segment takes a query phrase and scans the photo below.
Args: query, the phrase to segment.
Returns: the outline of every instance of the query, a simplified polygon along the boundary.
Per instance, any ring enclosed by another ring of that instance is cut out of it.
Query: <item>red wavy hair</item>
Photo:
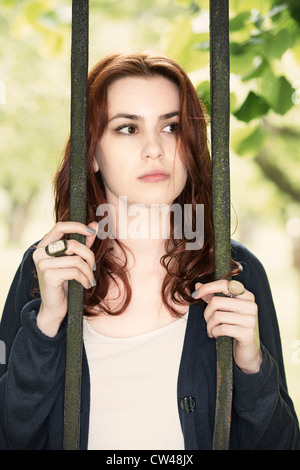
[[[108,88],[114,81],[123,77],[134,76],[149,78],[156,76],[162,76],[177,84],[180,94],[179,126],[177,132],[181,155],[187,171],[187,182],[182,192],[174,202],[180,204],[182,208],[184,204],[192,204],[194,220],[196,204],[204,204],[204,246],[198,250],[185,250],[185,237],[179,240],[172,237],[166,241],[166,253],[160,261],[167,270],[161,289],[162,300],[172,315],[180,316],[173,304],[194,303],[200,301],[192,299],[190,295],[193,290],[196,279],[214,280],[214,268],[212,203],[211,162],[207,139],[207,115],[194,87],[184,70],[170,58],[148,54],[123,54],[115,53],[101,60],[90,72],[88,80],[88,126],[87,179],[87,223],[97,220],[96,209],[101,204],[106,203],[104,186],[99,172],[95,173],[93,164],[96,147],[108,124],[107,93]],[[85,292],[85,315],[93,315],[93,307],[98,306],[100,310],[110,314],[121,314],[129,304],[131,299],[131,288],[126,271],[126,262],[122,264],[113,257],[110,238],[102,240],[96,238],[93,248],[98,269],[95,273],[96,286]],[[66,146],[61,164],[54,180],[56,221],[69,221],[70,161],[70,138]],[[116,283],[116,276],[124,287],[124,291],[120,293],[121,304],[112,312],[104,302],[111,281]],[[127,260],[125,250],[120,242],[116,239]]]

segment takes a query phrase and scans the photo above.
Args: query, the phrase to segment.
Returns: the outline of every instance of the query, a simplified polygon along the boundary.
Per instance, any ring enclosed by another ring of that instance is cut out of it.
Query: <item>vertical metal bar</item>
[[[87,87],[88,65],[88,26],[89,4],[88,0],[72,0],[72,35],[71,58],[71,162],[70,185],[70,220],[86,224],[86,165],[87,149],[86,145],[87,139]],[[82,350],[83,290],[82,286],[75,281],[69,281],[69,288],[66,363],[64,418],[64,440],[63,444],[64,450],[78,450],[80,445],[80,420],[81,398]],[[74,233],[70,237],[82,243],[86,243],[84,237]]]
[[[230,181],[229,158],[230,89],[229,82],[230,73],[229,56],[229,11],[228,0],[210,0],[210,62],[211,84],[211,138],[213,185],[213,213],[215,260],[215,279],[219,279],[228,274],[231,270],[230,214]],[[232,390],[233,385],[232,370],[232,339],[227,337],[220,337],[216,342],[217,366],[217,386],[215,420],[213,442],[213,450],[228,450],[231,422]]]

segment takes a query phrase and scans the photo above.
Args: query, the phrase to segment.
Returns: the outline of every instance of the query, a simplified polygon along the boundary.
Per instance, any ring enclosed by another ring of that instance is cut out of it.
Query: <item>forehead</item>
[[[146,114],[156,114],[160,115],[172,111],[178,111],[180,102],[179,93],[179,89],[173,82],[166,78],[161,76],[155,76],[150,78],[138,77],[127,77],[121,78],[113,82],[108,89],[108,109],[109,115],[119,112],[148,115]]]

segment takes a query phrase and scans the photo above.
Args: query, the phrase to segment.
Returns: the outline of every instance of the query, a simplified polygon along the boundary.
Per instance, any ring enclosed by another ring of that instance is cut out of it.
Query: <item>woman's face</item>
[[[172,203],[182,191],[186,182],[187,174],[177,149],[176,142],[177,125],[179,118],[179,90],[173,82],[161,76],[156,76],[152,78],[130,77],[118,79],[108,88],[108,124],[107,128],[98,144],[95,159],[95,170],[100,170],[105,187],[107,202],[117,205],[119,196],[126,196],[128,204],[142,203],[148,207],[152,204]]]

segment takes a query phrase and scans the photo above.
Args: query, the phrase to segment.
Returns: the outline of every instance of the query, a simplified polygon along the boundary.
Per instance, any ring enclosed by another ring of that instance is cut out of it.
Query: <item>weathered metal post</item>
[[[86,165],[87,149],[86,145],[87,139],[87,88],[88,66],[88,52],[89,4],[88,0],[72,0],[72,36],[71,59],[71,157],[70,190],[70,220],[86,224]],[[78,450],[80,445],[80,420],[81,398],[82,350],[83,293],[83,287],[76,281],[69,281],[68,315],[66,363],[65,392],[64,415],[64,440],[63,444],[64,450]],[[85,243],[84,237],[73,233],[72,238]]]
[[[215,279],[219,279],[228,274],[231,270],[230,214],[230,181],[229,158],[230,89],[229,82],[230,72],[229,49],[229,11],[228,0],[210,0],[210,59],[211,81],[211,139],[213,186],[213,212],[215,259]],[[213,450],[228,450],[229,443],[231,420],[232,392],[233,383],[232,372],[232,339],[227,337],[220,337],[216,342],[217,366],[217,388]]]

